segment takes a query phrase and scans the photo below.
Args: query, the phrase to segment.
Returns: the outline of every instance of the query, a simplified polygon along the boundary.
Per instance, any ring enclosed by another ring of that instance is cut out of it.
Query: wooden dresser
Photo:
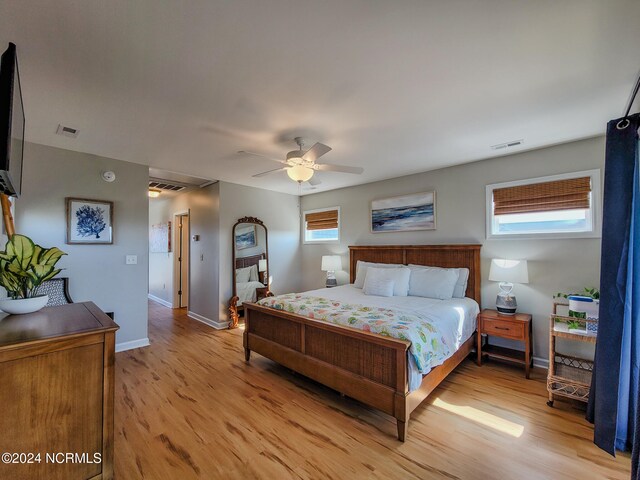
[[[91,301],[47,308],[35,313],[0,317],[0,456],[0,478],[16,480],[29,479],[65,480],[86,479],[113,479],[113,473],[115,332],[119,327]]]

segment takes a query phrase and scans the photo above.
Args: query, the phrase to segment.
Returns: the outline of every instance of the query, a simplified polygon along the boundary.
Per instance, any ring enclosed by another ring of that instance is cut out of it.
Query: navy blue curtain
[[[586,418],[595,424],[594,443],[614,456],[616,450],[631,450],[635,442],[638,411],[640,336],[640,202],[638,175],[638,129],[640,125],[640,113],[623,119],[609,121],[607,129],[602,238],[599,326],[591,388]]]

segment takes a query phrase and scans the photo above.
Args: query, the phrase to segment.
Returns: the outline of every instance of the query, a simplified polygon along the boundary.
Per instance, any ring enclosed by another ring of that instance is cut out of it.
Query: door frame
[[[190,240],[190,230],[191,224],[190,209],[180,211],[172,213],[173,225],[173,229],[172,227],[174,246],[173,263],[172,302],[173,308],[181,308],[180,303],[180,297],[178,294],[178,287],[180,280],[180,263],[178,260],[180,253],[179,247],[180,243],[180,239],[179,216],[189,216],[189,231],[187,237]],[[190,260],[191,256],[189,251],[188,266],[189,278],[186,279],[190,290],[191,264]]]

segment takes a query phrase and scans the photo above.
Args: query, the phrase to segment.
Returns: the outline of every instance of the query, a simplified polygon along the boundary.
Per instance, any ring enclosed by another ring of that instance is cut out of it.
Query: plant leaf
[[[39,245],[34,245],[34,250],[30,263],[32,265],[38,264],[40,259],[41,254],[43,250]]]
[[[54,277],[63,270],[61,269],[57,269],[52,271],[40,280],[39,284],[35,286],[37,286],[45,281],[49,280]]]
[[[54,266],[57,262],[62,256],[67,254],[56,247],[53,247],[42,251],[42,253],[40,256],[39,264],[44,264]]]
[[[15,234],[11,237],[7,247],[7,254],[13,253],[15,258],[23,269],[26,269],[30,263],[35,249],[35,244],[31,239],[23,235]]]

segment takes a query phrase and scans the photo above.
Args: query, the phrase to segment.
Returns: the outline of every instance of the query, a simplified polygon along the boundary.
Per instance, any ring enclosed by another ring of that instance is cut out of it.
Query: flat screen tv
[[[18,196],[21,189],[25,120],[15,44],[9,42],[9,46],[0,59],[0,191],[11,196]]]

